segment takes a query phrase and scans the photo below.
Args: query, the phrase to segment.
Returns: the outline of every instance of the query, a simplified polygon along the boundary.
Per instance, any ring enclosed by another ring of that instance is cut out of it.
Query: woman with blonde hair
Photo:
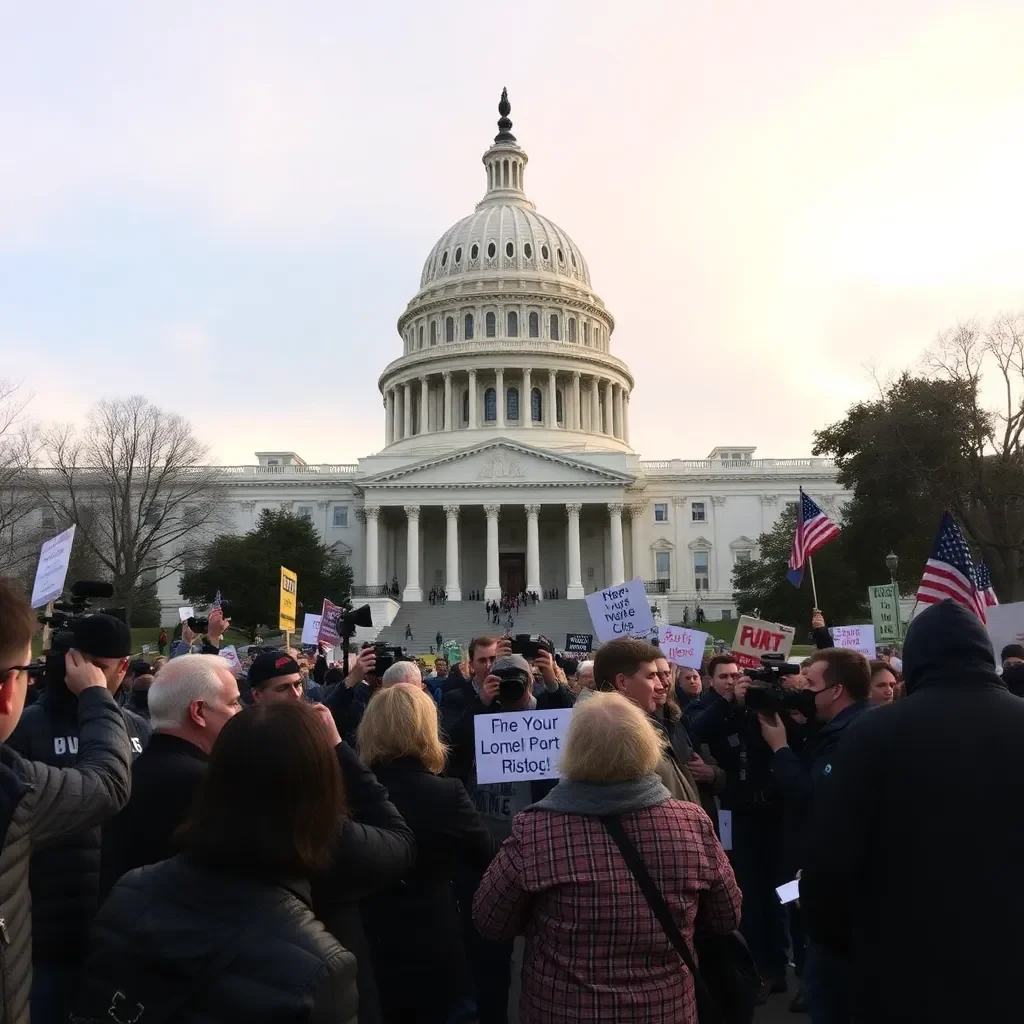
[[[401,683],[381,689],[368,704],[357,734],[361,757],[389,792],[391,799],[415,835],[418,851],[416,865],[398,886],[378,893],[363,902],[364,920],[371,944],[384,1021],[407,1024],[445,1024],[452,1008],[469,994],[471,987],[461,924],[452,889],[454,872],[469,869],[478,879],[492,858],[497,846],[459,779],[440,777],[447,751],[439,736],[437,706],[421,687]]]
[[[741,899],[731,867],[705,812],[696,804],[674,800],[655,773],[662,755],[662,741],[651,721],[637,705],[618,693],[599,692],[575,706],[560,761],[563,778],[547,797],[515,817],[512,834],[489,867],[473,901],[474,922],[484,937],[496,942],[526,933],[520,1005],[520,1024],[582,1024],[596,1020],[628,1024],[655,1021],[697,1024],[694,980],[648,904],[611,833],[617,829],[634,848],[666,902],[677,929],[692,951],[695,925],[721,935],[738,926]]]

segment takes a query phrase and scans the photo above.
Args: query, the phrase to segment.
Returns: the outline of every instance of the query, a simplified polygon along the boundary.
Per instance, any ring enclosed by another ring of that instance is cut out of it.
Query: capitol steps
[[[506,631],[508,614],[501,615],[499,626],[494,626],[486,614],[484,601],[464,601],[432,606],[429,602],[403,603],[393,623],[380,632],[378,642],[405,647],[412,656],[429,653],[439,630],[445,642],[456,640],[465,648],[473,637],[500,634]],[[585,600],[554,600],[537,602],[512,613],[515,633],[544,634],[551,639],[557,650],[563,650],[567,633],[593,633]],[[407,641],[404,636],[407,624],[412,627],[413,641]]]

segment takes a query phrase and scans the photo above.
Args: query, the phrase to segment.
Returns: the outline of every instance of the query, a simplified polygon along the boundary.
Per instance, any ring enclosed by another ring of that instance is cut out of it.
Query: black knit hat
[[[112,616],[101,613],[84,616],[73,624],[74,647],[85,654],[102,658],[126,658],[132,653],[132,639],[129,627],[122,621]]]
[[[285,651],[271,651],[259,654],[253,661],[247,674],[248,682],[254,686],[260,686],[272,679],[300,673],[299,664]]]

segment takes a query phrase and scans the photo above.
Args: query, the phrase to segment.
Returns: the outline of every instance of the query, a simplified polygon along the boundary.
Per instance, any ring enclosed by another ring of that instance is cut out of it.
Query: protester
[[[182,656],[171,661],[150,686],[151,722],[154,732],[147,746],[132,766],[132,792],[127,807],[104,826],[100,881],[101,894],[105,896],[114,883],[129,870],[169,858],[179,851],[173,836],[187,816],[206,771],[209,755],[222,728],[241,708],[237,682],[222,657],[202,654]]]
[[[419,668],[413,662],[401,661],[393,664],[386,670],[381,678],[381,689],[400,684],[409,684],[421,689],[425,688],[424,680]]]
[[[122,808],[128,800],[131,750],[124,717],[110,693],[102,670],[78,651],[69,651],[64,657],[66,690],[77,699],[75,727],[78,751],[74,766],[61,769],[22,758],[7,742],[22,716],[29,676],[26,669],[32,658],[32,638],[37,624],[35,614],[20,586],[12,579],[0,578],[0,815],[0,904],[3,920],[0,970],[3,998],[0,1019],[6,1024],[28,1024],[30,991],[35,987],[32,964],[33,934],[29,880],[30,855],[34,848],[60,843],[98,825]],[[68,988],[55,989],[45,1021],[59,1019]]]
[[[577,671],[578,687],[578,691],[585,689],[592,690],[594,687],[594,662],[591,660],[586,660],[579,663]]]
[[[330,709],[340,734],[347,743],[354,744],[357,729],[371,695],[379,685],[379,678],[374,675],[376,664],[375,646],[371,643],[364,647],[352,662],[348,674],[328,692],[324,696],[324,704]]]
[[[460,675],[460,685],[446,690],[440,706],[442,731],[452,746],[449,752],[448,774],[461,779],[464,783],[469,781],[473,767],[472,735],[470,730],[468,742],[455,747],[455,737],[466,734],[465,720],[468,714],[471,723],[478,696],[491,671],[498,653],[498,639],[491,637],[478,637],[471,641],[469,647],[469,676],[464,678]]]
[[[905,699],[865,716],[845,735],[832,761],[826,785],[827,798],[819,802],[800,879],[801,903],[810,936],[832,954],[851,957],[854,1021],[875,1024],[960,1024],[964,1021],[1006,1021],[1018,1019],[1020,996],[1017,972],[1024,954],[1024,892],[1019,883],[1024,854],[1024,822],[1016,811],[1024,799],[1024,704],[1006,690],[997,676],[991,641],[975,614],[948,601],[929,607],[911,621],[904,646]]]
[[[277,1022],[287,1020],[356,1024],[358,1003],[355,957],[334,939],[312,913],[310,880],[329,867],[346,798],[324,717],[298,700],[261,704],[231,719],[224,727],[210,757],[207,773],[183,835],[184,854],[129,873],[113,887],[92,929],[76,1020],[88,1022],[160,1019],[192,1024],[209,1021]]]
[[[522,1024],[598,1021],[633,1022],[664,1021],[697,1024],[693,981],[649,907],[600,817],[617,817],[670,906],[683,937],[692,945],[694,921],[719,934],[735,929],[740,915],[740,895],[731,869],[705,813],[695,804],[674,801],[655,773],[661,754],[661,741],[643,710],[617,693],[598,693],[575,708],[561,762],[563,779],[540,803],[516,816],[512,834],[489,867],[474,900],[473,915],[481,934],[498,941],[526,932],[519,1017]]]
[[[675,700],[681,711],[685,712],[689,704],[701,696],[703,692],[703,680],[699,669],[682,666],[676,666],[677,671],[674,686]]]
[[[445,750],[439,738],[436,705],[421,688],[409,684],[385,685],[384,689],[370,702],[359,729],[359,748],[362,758],[381,781],[416,838],[417,861],[414,869],[403,877],[401,884],[378,892],[363,903],[363,916],[371,943],[384,1021],[393,1024],[445,1024],[453,1007],[469,995],[471,986],[462,929],[451,883],[459,860],[479,878],[498,847],[459,779],[439,777],[445,761]]]
[[[167,647],[168,639],[168,635],[165,628],[161,627],[157,640],[158,649],[160,656],[163,656]]]
[[[1000,660],[1001,664],[1004,669],[1011,666],[1024,664],[1024,645],[1016,643],[1012,643],[1003,647],[1000,656]]]
[[[872,660],[870,664],[870,701],[876,705],[885,705],[893,702],[898,685],[897,675],[886,661]]]
[[[124,682],[118,695],[124,694],[123,706],[143,719],[149,720],[148,699],[148,691],[154,678],[153,669],[148,662],[143,659],[134,659],[129,665]]]

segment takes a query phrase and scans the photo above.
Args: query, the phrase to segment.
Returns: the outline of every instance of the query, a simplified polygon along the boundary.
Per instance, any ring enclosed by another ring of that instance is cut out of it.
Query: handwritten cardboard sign
[[[834,645],[838,648],[845,648],[855,650],[872,660],[876,655],[874,625],[847,625],[845,626],[833,626],[830,630]]]
[[[646,637],[654,628],[653,616],[645,593],[643,581],[639,579],[634,580],[587,595],[586,602],[597,638],[602,642],[629,636]]]
[[[738,666],[746,668],[755,668],[761,666],[761,657],[765,654],[781,655],[783,661],[789,657],[795,634],[794,627],[755,619],[749,616],[741,616],[738,621],[736,634],[732,648]]]
[[[304,619],[301,638],[302,645],[317,645],[321,627],[321,615],[310,613],[306,613]]]
[[[708,633],[686,628],[666,625],[661,627],[659,633],[659,645],[666,659],[671,663],[690,668],[701,669]]]
[[[76,527],[72,526],[42,544],[34,582],[31,603],[33,608],[41,607],[59,598],[64,589]]]
[[[547,711],[508,712],[474,717],[477,776],[478,785],[541,780],[559,777],[558,761],[573,712],[570,708]]]

